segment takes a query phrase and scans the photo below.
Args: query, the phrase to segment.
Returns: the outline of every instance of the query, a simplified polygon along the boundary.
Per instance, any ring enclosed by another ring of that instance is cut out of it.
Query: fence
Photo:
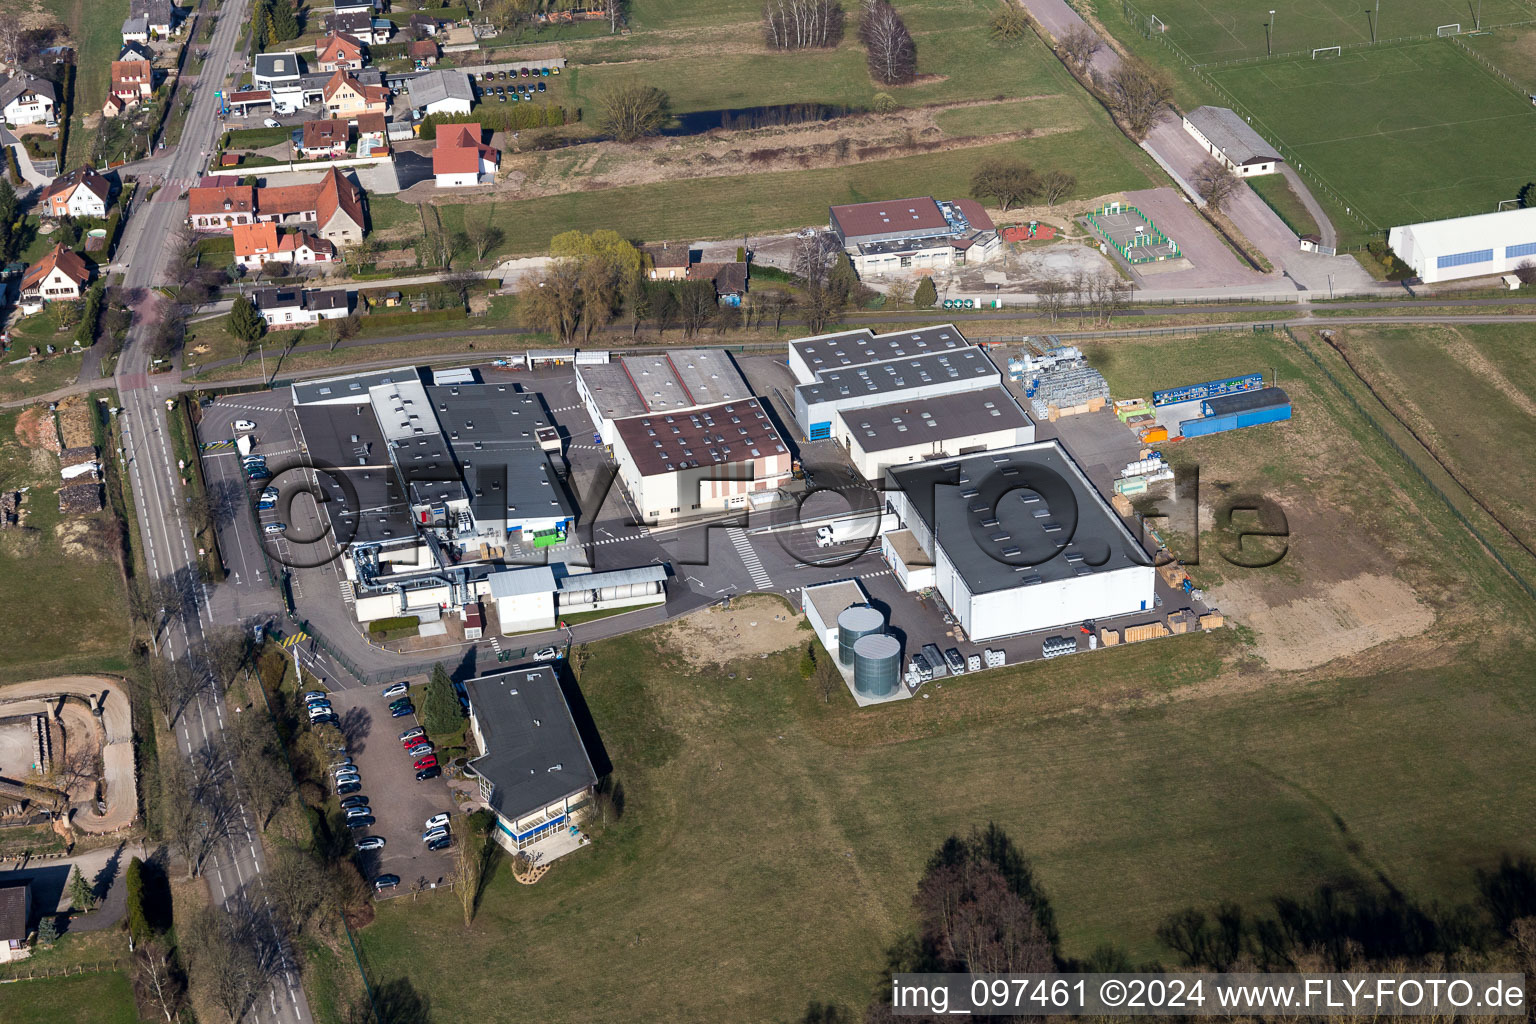
[[[1498,67],[1488,58],[1474,49],[1460,38],[1451,36],[1451,41],[1466,54],[1472,58],[1491,74],[1518,93],[1523,98],[1536,103],[1536,99],[1528,89]]]
[[[1178,258],[1181,252],[1177,244],[1164,235],[1149,216],[1132,204],[1115,202],[1104,206],[1086,215],[1085,220],[1131,264],[1149,263]],[[1141,231],[1123,243],[1117,242],[1105,227],[1099,224],[1097,216],[1124,213],[1134,213],[1149,230]],[[1138,248],[1145,248],[1157,245],[1168,245],[1170,252],[1159,255],[1133,256],[1132,251]]]
[[[121,969],[126,962],[118,958],[108,960],[104,960],[53,967],[47,965],[37,966],[27,966],[23,975],[21,965],[13,969],[18,973],[10,977],[0,978],[0,984],[7,984],[15,982],[73,975],[80,975]]]

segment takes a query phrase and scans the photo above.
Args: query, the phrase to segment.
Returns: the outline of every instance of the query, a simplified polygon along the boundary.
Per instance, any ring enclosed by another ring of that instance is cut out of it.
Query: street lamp
[[[1270,21],[1267,27],[1266,42],[1267,55],[1272,55],[1272,42],[1275,29],[1275,20],[1276,10],[1269,10]]]

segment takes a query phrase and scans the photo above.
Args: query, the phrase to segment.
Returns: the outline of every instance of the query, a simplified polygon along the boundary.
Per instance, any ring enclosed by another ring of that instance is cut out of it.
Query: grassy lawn
[[[1512,198],[1529,177],[1528,169],[1536,159],[1536,109],[1449,41],[1432,41],[1371,51],[1353,51],[1324,64],[1306,58],[1214,69],[1211,75],[1253,114],[1255,126],[1284,145],[1283,155],[1299,160],[1326,181],[1377,227],[1490,211],[1499,200]],[[1420,97],[1419,103],[1403,104],[1405,89]],[[1391,187],[1383,187],[1382,168],[1390,168]],[[1336,102],[1347,93],[1350,103]]]
[[[71,45],[76,48],[76,75],[71,111],[71,122],[66,159],[60,163],[61,168],[71,166],[88,158],[95,133],[84,131],[82,124],[84,114],[98,114],[106,98],[110,76],[110,64],[117,56],[121,45],[120,27],[128,12],[128,0],[104,0],[104,5],[88,4],[83,0],[40,0],[39,6],[68,27]]]
[[[293,129],[288,126],[278,128],[255,128],[235,130],[225,133],[228,137],[227,149],[258,149],[290,142]]]
[[[73,350],[75,327],[57,331],[52,317],[45,311],[19,321],[11,336],[11,349],[0,365],[0,399],[15,399],[44,394],[73,383],[78,376],[84,355]],[[33,346],[38,348],[40,356],[25,362],[15,362],[26,357]],[[58,350],[52,355],[46,355],[49,343]]]
[[[614,210],[622,210],[621,229],[626,236],[649,240],[730,237],[748,224],[754,234],[825,222],[827,205],[907,195],[967,196],[973,167],[993,157],[1018,157],[1041,169],[1062,168],[1078,176],[1076,195],[1091,196],[1119,190],[1147,187],[1150,181],[1139,151],[1122,137],[1098,128],[978,148],[959,153],[929,154],[839,168],[684,180],[587,193],[574,193],[495,205],[495,221],[505,229],[507,241],[497,255],[542,253],[552,236],[573,227],[588,231],[614,224]],[[448,205],[441,207],[444,225],[451,231],[461,230],[466,211],[481,212],[482,206]]]
[[[710,643],[686,624],[589,645],[580,687],[627,797],[622,821],[531,888],[497,874],[471,930],[451,898],[386,906],[360,939],[376,985],[409,980],[446,1020],[515,1017],[505,1004],[506,936],[517,935],[519,998],[549,1022],[603,1019],[792,1020],[815,998],[862,1008],[892,940],[912,923],[911,893],[928,853],[948,834],[994,820],[1020,842],[1052,902],[1067,956],[1113,942],[1137,961],[1175,959],[1154,937],[1158,923],[1181,908],[1230,900],[1254,910],[1278,895],[1304,898],[1322,883],[1394,886],[1412,900],[1449,906],[1475,903],[1474,871],[1536,847],[1516,808],[1536,799],[1536,750],[1524,741],[1536,718],[1522,663],[1534,646],[1531,607],[1297,347],[1278,334],[1249,340],[1103,341],[1085,347],[1120,397],[1255,368],[1272,369],[1293,397],[1297,420],[1170,447],[1179,460],[1197,460],[1213,490],[1262,490],[1292,515],[1292,554],[1272,572],[1212,566],[1205,579],[1252,588],[1279,608],[1365,566],[1399,578],[1434,609],[1424,645],[1383,646],[1319,672],[1280,672],[1263,662],[1267,636],[1248,627],[946,680],[926,698],[859,712],[840,687],[827,705],[796,672],[797,649],[725,666],[689,665]]]
[[[368,211],[371,230],[375,232],[385,232],[405,226],[420,227],[420,214],[417,206],[386,195],[373,195],[368,198]]]
[[[1288,227],[1298,235],[1317,234],[1319,230],[1315,219],[1291,186],[1287,178],[1282,173],[1258,176],[1247,179],[1247,183],[1275,212]]]
[[[3,1002],[7,1024],[136,1024],[139,1020],[129,979],[121,972],[98,973],[27,981],[5,986]]]
[[[1463,41],[1513,79],[1529,92],[1536,92],[1536,27],[1523,26],[1506,28],[1466,37]]]
[[[321,351],[278,355],[269,346],[266,358],[267,375],[277,380],[285,380],[293,375],[333,368],[376,362],[403,363],[436,355],[465,353],[472,347],[478,356],[488,359],[500,353],[524,352],[528,347],[538,347],[551,341],[547,335],[535,333],[512,337],[493,334],[463,334],[460,328],[451,323],[438,325],[443,331],[455,333],[452,337],[416,340],[341,348],[335,351]],[[257,378],[261,373],[258,363],[253,359],[240,364],[217,367],[188,377],[198,382],[214,382]]]

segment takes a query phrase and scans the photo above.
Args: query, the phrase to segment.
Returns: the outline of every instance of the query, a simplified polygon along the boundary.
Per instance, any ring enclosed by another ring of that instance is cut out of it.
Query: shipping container
[[[1152,426],[1142,430],[1140,437],[1141,441],[1145,443],[1151,443],[1165,441],[1168,439],[1168,432],[1166,428],[1162,426]]]

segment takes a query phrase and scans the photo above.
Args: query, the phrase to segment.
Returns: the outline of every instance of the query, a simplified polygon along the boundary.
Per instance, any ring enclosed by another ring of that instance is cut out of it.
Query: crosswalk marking
[[[727,528],[727,533],[747,570],[755,586],[760,590],[772,589],[773,581],[762,565],[744,531],[738,527]]]
[[[856,578],[860,580],[865,580],[877,578],[894,574],[892,569],[887,569],[882,571],[867,573],[860,573]],[[796,594],[805,589],[805,586],[797,586],[783,591],[786,596]],[[816,584],[806,585],[813,586]]]
[[[501,651],[501,646],[498,637],[493,636],[491,639],[490,644],[493,650],[499,655]]]
[[[344,603],[350,604],[354,603],[354,590],[351,582],[343,578],[338,580],[339,590]]]

